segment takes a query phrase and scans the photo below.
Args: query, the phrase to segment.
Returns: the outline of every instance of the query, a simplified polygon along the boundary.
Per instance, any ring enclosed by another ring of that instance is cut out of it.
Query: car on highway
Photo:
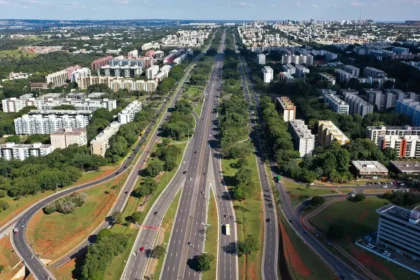
[[[19,231],[18,228],[14,228],[13,231],[14,234],[17,235]]]

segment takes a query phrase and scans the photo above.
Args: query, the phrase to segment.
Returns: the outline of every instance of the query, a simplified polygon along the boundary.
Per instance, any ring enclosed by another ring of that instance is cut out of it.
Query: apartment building
[[[296,65],[301,64],[305,64],[308,66],[312,66],[313,64],[313,56],[310,54],[302,55],[304,54],[298,55],[293,55],[285,54],[283,55],[282,56],[282,64],[288,64],[293,63]]]
[[[393,49],[392,47],[392,52],[396,54],[409,54],[410,50],[408,48],[400,47],[394,47]]]
[[[389,204],[376,210],[376,213],[379,214],[379,218],[376,243],[380,247],[393,250],[397,253],[405,256],[415,261],[420,260],[420,212],[416,210],[411,210],[390,204]]]
[[[117,133],[121,125],[119,122],[113,122],[107,127],[90,142],[91,146],[91,153],[97,155],[99,155],[105,157],[106,150],[109,148],[109,141],[111,137]]]
[[[358,78],[360,75],[360,68],[354,67],[356,66],[349,65],[345,65],[343,69],[345,71],[349,73],[355,77]]]
[[[368,97],[368,102],[376,106],[378,110],[384,110],[386,107],[386,96],[381,90],[375,89],[366,89],[364,90]]]
[[[159,66],[158,65],[154,65],[146,69],[146,76],[148,80],[150,80],[154,79],[157,74],[158,74],[159,70]]]
[[[375,112],[374,111],[374,106],[357,95],[352,93],[344,93],[345,100],[349,105],[349,113],[352,115],[359,115],[363,117],[367,114]]]
[[[140,80],[126,79],[119,77],[98,77],[89,76],[91,77],[86,77],[79,80],[78,83],[80,89],[87,89],[91,85],[104,84],[108,86],[112,90],[117,93],[119,90],[126,89],[130,91],[145,91],[150,93],[155,91],[157,87],[158,83],[154,80],[147,80],[149,81]]]
[[[341,114],[349,114],[349,104],[344,101],[339,97],[336,95],[334,91],[328,91],[330,93],[326,93],[327,91],[324,91],[323,97],[324,99],[324,103],[327,104],[330,109],[335,112]]]
[[[352,74],[348,72],[341,69],[336,69],[334,70],[336,74],[339,81],[342,82],[346,82],[346,83],[350,81],[350,79],[352,79],[356,77]]]
[[[340,145],[344,145],[350,142],[350,140],[333,122],[329,121],[319,121],[318,124],[318,137],[317,139],[320,145],[324,147],[329,146],[333,141],[337,141]]]
[[[266,63],[266,58],[265,54],[259,54],[257,55],[258,63],[258,64],[263,65],[267,64]]]
[[[30,114],[26,114],[14,120],[15,132],[18,135],[48,134],[52,133],[59,129],[70,128],[85,128],[89,123],[91,115],[91,111],[56,111],[58,112],[50,111],[35,111]]]
[[[364,77],[370,78],[368,77],[375,78],[382,78],[387,76],[387,75],[384,71],[371,67],[368,66],[364,68]]]
[[[263,81],[264,79],[264,83],[270,83],[273,79],[273,69],[271,67],[267,66],[265,66],[262,70],[264,76]]]
[[[280,72],[279,75],[279,79],[287,84],[288,83],[292,83],[296,81],[296,79],[291,75],[285,72]]]
[[[388,81],[395,85],[395,79],[393,78],[384,77],[380,78],[375,78],[369,77],[367,78],[358,78],[359,83],[363,83],[368,84],[376,88],[381,89],[382,89],[385,83],[386,82]]]
[[[302,65],[295,65],[296,77],[300,79],[300,78],[304,78],[305,76],[305,74],[310,73],[310,70],[304,66]]]
[[[310,129],[306,126],[303,120],[291,120],[289,123],[289,130],[291,134],[293,141],[295,149],[299,151],[301,157],[311,156],[315,147],[315,135],[312,134]]]
[[[87,145],[87,133],[86,128],[77,128],[75,129],[71,128],[66,128],[62,129],[58,129],[50,135],[51,145],[56,149],[61,148],[59,149],[64,149],[71,145],[75,144],[79,146],[83,146]]]
[[[137,49],[129,52],[128,51],[127,57],[130,58],[137,58],[139,57],[139,53]]]
[[[296,108],[295,106],[288,97],[282,96],[283,97],[279,97],[275,100],[277,101],[276,104],[279,111],[279,113],[283,115],[283,121],[288,122],[292,120],[295,120],[296,116]]]
[[[172,53],[163,58],[163,63],[166,64],[172,64],[175,59],[178,56],[174,53]]]
[[[378,145],[380,137],[391,136],[396,136],[400,137],[412,135],[420,136],[420,127],[402,126],[370,126],[368,127],[367,128],[367,132],[366,137],[374,142]]]
[[[72,82],[76,82],[83,77],[87,77],[91,75],[91,72],[89,68],[83,68],[76,70],[71,73],[71,76],[70,81]]]
[[[330,85],[334,86],[336,84],[336,80],[334,76],[328,73],[319,73],[319,76],[318,74],[319,79],[323,81],[327,81]]]
[[[108,65],[108,62],[114,58],[112,56],[108,56],[106,57],[105,57],[95,60],[91,63],[91,69],[92,71],[100,69],[103,66]]]
[[[395,135],[386,135],[379,137],[378,142],[378,146],[382,149],[389,148],[393,148],[397,153],[398,157],[409,158],[416,158],[420,157],[420,135],[407,135],[403,136]]]
[[[289,64],[284,64],[286,65],[282,65],[282,69],[284,73],[286,73],[290,75],[292,75],[296,73],[296,69],[293,65]]]
[[[46,81],[47,85],[51,85],[53,87],[58,87],[63,85],[67,83],[66,82],[68,78],[68,72],[65,70],[60,70],[62,71],[55,72],[46,76]]]
[[[7,143],[5,144],[0,144],[0,158],[7,160],[18,160],[22,161],[28,158],[33,156],[35,157],[48,155],[54,151],[54,147],[50,144],[43,144],[39,143],[29,144],[23,144]]]
[[[412,99],[406,99],[402,100],[397,100],[396,103],[396,111],[394,112],[398,113],[405,114],[409,116],[411,120],[411,125],[416,126],[420,126],[420,102]]]
[[[142,103],[137,100],[134,100],[128,105],[119,113],[118,114],[118,122],[122,124],[125,124],[133,121],[135,117],[136,114],[141,111],[142,107]]]

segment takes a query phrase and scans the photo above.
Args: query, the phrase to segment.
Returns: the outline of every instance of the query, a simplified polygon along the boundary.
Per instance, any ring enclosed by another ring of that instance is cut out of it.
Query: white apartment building
[[[343,69],[345,71],[349,73],[355,77],[358,78],[360,75],[360,68],[354,67],[356,66],[349,65],[345,65]]]
[[[100,108],[105,108],[111,111],[117,107],[116,100],[110,99],[105,98],[101,100],[95,99],[92,100],[88,98],[82,99],[61,98],[47,97],[48,98],[41,97],[37,98],[22,96],[19,99],[14,97],[2,100],[3,112],[9,113],[17,112],[26,107],[33,106],[42,111],[48,110],[52,110],[56,107],[62,105],[70,105],[74,106],[76,111],[94,111]]]
[[[331,91],[330,92],[332,93],[324,93],[323,96],[325,105],[326,103],[330,109],[335,112],[341,114],[349,114],[349,104],[348,104],[335,94],[335,92]]]
[[[71,82],[77,82],[77,80],[81,79],[81,78],[90,76],[91,74],[91,70],[88,68],[81,68],[71,73]]]
[[[153,80],[158,73],[159,71],[159,67],[158,65],[154,65],[146,69],[146,76],[148,80]]]
[[[142,103],[137,100],[135,100],[128,105],[119,113],[118,114],[118,122],[121,124],[125,124],[133,121],[136,114],[141,111],[142,107]]]
[[[91,146],[91,153],[94,154],[99,155],[104,157],[107,149],[109,148],[109,139],[118,132],[119,129],[121,125],[119,122],[113,122],[107,127],[90,142]]]
[[[296,81],[296,79],[291,75],[285,72],[280,72],[279,74],[279,78],[280,80],[285,82],[286,83],[292,83]]]
[[[266,58],[265,54],[258,54],[257,56],[258,60],[258,64],[263,65],[267,64],[266,63]]]
[[[282,68],[283,72],[288,73],[286,74],[292,75],[296,73],[296,69],[293,65],[289,64],[284,64],[286,65],[282,65]]]
[[[330,145],[333,141],[337,141],[340,145],[344,145],[350,142],[350,140],[333,122],[329,121],[319,121],[318,124],[318,142],[319,142],[321,146],[325,147]]]
[[[420,127],[402,126],[371,126],[367,127],[367,133],[366,137],[374,142],[378,145],[379,139],[381,137],[388,136],[397,136],[402,137],[408,135],[415,135],[420,136]]]
[[[145,51],[149,50],[150,49],[160,49],[160,44],[156,42],[150,42],[148,43],[147,43],[143,45],[142,46],[142,50]]]
[[[90,111],[85,112],[77,111],[72,111],[57,113],[49,111],[43,112],[36,111],[31,114],[26,114],[14,120],[14,122],[16,135],[50,134],[60,129],[69,128],[85,128],[89,124],[91,113]]]
[[[336,80],[334,76],[328,73],[319,73],[319,75],[318,75],[320,80],[326,81],[333,86],[336,84]]]
[[[59,149],[64,149],[71,145],[75,144],[79,146],[83,146],[87,145],[87,133],[86,128],[79,128],[75,129],[71,128],[66,128],[64,129],[59,129],[54,132],[50,135],[51,145],[56,149],[61,148]]]
[[[130,58],[138,58],[139,56],[138,50],[137,49],[129,52],[128,52],[127,56]]]
[[[352,79],[356,77],[352,74],[341,69],[336,69],[334,70],[337,76],[339,81],[342,82],[346,82],[346,83],[350,81]]]
[[[292,120],[295,120],[296,116],[296,108],[295,106],[288,97],[283,96],[277,98],[277,104],[276,104],[280,114],[283,114],[283,121],[288,122]]]
[[[364,70],[364,75],[365,77],[380,78],[386,77],[387,75],[384,71],[371,67],[365,67]]]
[[[39,143],[29,144],[23,144],[7,143],[5,144],[0,144],[0,158],[7,160],[20,160],[22,161],[32,156],[36,156],[35,157],[48,155],[54,151],[54,147],[50,144],[43,144]]]
[[[264,77],[264,83],[270,83],[273,79],[273,69],[271,67],[267,66],[265,66],[262,70]]]
[[[383,149],[388,148],[393,148],[397,153],[398,157],[409,158],[416,158],[420,157],[420,135],[407,135],[403,136],[395,135],[386,135],[379,137],[378,142],[378,147]]]
[[[315,147],[315,135],[312,134],[310,129],[306,126],[303,120],[291,120],[289,123],[289,130],[293,139],[293,144],[294,142],[295,149],[299,151],[301,157],[311,156]]]
[[[282,64],[288,64],[293,63],[296,65],[301,64],[305,64],[308,66],[312,66],[313,64],[313,56],[309,54],[303,55],[304,54],[298,55],[293,55],[285,54],[283,55],[282,56]]]
[[[363,117],[367,114],[375,112],[374,111],[374,106],[357,95],[352,93],[344,93],[345,100],[349,105],[349,112],[351,115],[355,115],[355,114],[359,115]]]
[[[296,73],[296,77],[300,79],[300,78],[304,78],[305,76],[305,74],[310,73],[310,70],[304,66],[302,65],[295,65]]]

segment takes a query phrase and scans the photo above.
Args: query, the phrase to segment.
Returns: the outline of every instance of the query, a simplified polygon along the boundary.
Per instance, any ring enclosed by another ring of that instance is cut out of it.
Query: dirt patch
[[[309,277],[311,274],[311,272],[307,266],[303,263],[293,245],[282,223],[280,223],[281,231],[282,238],[283,242],[284,255],[287,261],[290,265],[294,272],[299,274],[303,277]]]
[[[371,256],[365,253],[354,248],[351,249],[351,254],[356,257],[356,259],[366,266],[369,267],[373,267],[378,270],[381,271],[386,274],[389,278],[390,279],[396,279],[392,273],[382,264],[373,259]]]

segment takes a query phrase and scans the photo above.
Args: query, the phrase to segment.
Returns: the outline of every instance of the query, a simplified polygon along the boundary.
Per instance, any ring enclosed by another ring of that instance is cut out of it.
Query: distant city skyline
[[[208,20],[269,20],[284,19],[301,20],[305,19],[330,20],[359,19],[360,15],[362,19],[371,19],[379,21],[394,21],[415,20],[419,18],[420,0],[323,0],[319,1],[309,0],[282,1],[278,0],[152,0],[90,0],[84,1],[46,0],[0,0],[0,19],[41,19],[68,20],[139,19],[185,19]]]

